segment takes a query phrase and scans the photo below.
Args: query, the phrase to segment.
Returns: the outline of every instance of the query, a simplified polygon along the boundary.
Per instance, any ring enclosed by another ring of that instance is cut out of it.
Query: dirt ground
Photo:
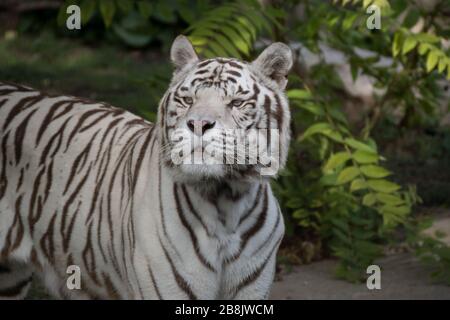
[[[430,271],[419,261],[409,253],[402,253],[388,256],[376,262],[381,268],[381,289],[368,290],[366,283],[354,284],[333,277],[333,271],[337,264],[335,260],[325,260],[307,265],[295,267],[291,272],[283,276],[281,280],[274,283],[270,299],[363,299],[422,299],[433,300],[450,299],[450,286],[434,283],[430,277]],[[450,245],[450,216],[435,221],[434,225],[425,232],[431,235],[438,229],[448,235],[443,240]]]
[[[429,277],[429,273],[415,258],[408,254],[400,254],[384,258],[377,262],[381,269],[381,290],[370,290],[366,287],[366,283],[354,284],[333,278],[333,271],[336,266],[336,261],[330,260],[326,260],[299,267],[294,268],[294,271],[283,277],[282,281],[275,282],[272,290],[271,299],[281,300],[288,299],[390,299],[424,299],[431,300],[450,299],[450,286],[438,284],[434,284]]]

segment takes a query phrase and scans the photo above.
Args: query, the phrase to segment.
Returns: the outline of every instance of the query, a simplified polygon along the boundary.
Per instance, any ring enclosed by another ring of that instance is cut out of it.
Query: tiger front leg
[[[272,254],[270,258],[266,261],[258,268],[254,269],[254,271],[247,276],[242,278],[238,285],[234,287],[233,293],[231,298],[234,300],[259,300],[268,299],[272,285],[275,273],[276,254]]]

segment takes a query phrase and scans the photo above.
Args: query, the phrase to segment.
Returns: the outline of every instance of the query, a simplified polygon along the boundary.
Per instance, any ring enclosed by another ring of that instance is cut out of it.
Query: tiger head
[[[175,68],[169,88],[160,103],[158,113],[158,126],[163,164],[171,168],[177,177],[184,180],[204,181],[210,179],[244,179],[275,175],[285,165],[290,137],[289,129],[290,117],[288,101],[284,93],[287,82],[287,75],[292,65],[292,53],[289,47],[282,43],[274,43],[264,50],[257,59],[250,63],[228,58],[199,59],[187,37],[177,36],[171,48],[171,59]]]

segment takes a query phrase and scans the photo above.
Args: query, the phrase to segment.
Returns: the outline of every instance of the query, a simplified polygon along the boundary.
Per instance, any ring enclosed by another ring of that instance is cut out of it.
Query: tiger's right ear
[[[180,34],[174,41],[172,45],[170,54],[172,63],[174,64],[177,70],[181,69],[186,65],[198,61],[198,57],[191,43],[188,38]]]

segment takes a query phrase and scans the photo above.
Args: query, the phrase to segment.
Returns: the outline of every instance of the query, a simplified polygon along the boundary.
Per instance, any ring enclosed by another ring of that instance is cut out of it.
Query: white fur
[[[283,219],[268,180],[260,176],[244,179],[223,175],[224,165],[213,169],[203,166],[185,168],[169,167],[164,163],[166,152],[162,147],[163,127],[174,120],[166,117],[164,124],[161,119],[165,99],[182,82],[190,78],[198,62],[184,39],[176,41],[172,50],[172,58],[177,69],[170,87],[161,104],[159,119],[155,127],[131,114],[100,103],[88,102],[65,96],[43,98],[23,108],[11,119],[12,109],[29,97],[39,97],[39,92],[12,85],[0,85],[0,104],[0,141],[7,149],[0,155],[0,174],[6,172],[6,193],[0,196],[0,252],[6,252],[0,259],[0,265],[11,266],[11,283],[0,277],[0,293],[31,272],[38,275],[52,294],[62,298],[183,299],[195,297],[201,299],[266,299],[274,276],[276,251],[284,232]],[[257,63],[245,67],[240,83],[245,89],[255,76],[261,89],[257,104],[260,109],[266,95],[279,94],[280,106],[273,105],[273,112],[283,110],[281,166],[285,162],[289,139],[289,109],[280,84],[263,73]],[[82,290],[70,290],[66,287],[67,267],[72,264],[78,265],[82,272]],[[43,128],[42,123],[48,116],[52,107],[60,103],[51,121]],[[219,106],[226,97],[209,95],[208,99]],[[22,141],[20,130],[29,115],[29,120]],[[264,112],[259,110],[258,123],[266,123]],[[27,285],[15,298],[23,298],[28,290]],[[8,239],[19,242],[17,248],[8,244]],[[56,116],[70,106],[64,116]],[[269,119],[271,126],[276,124],[275,119]],[[271,56],[276,55],[276,51],[270,50]],[[230,123],[222,122],[225,129]],[[65,238],[69,247],[64,248]],[[172,101],[166,106],[174,107]],[[246,214],[253,205],[254,210]]]

